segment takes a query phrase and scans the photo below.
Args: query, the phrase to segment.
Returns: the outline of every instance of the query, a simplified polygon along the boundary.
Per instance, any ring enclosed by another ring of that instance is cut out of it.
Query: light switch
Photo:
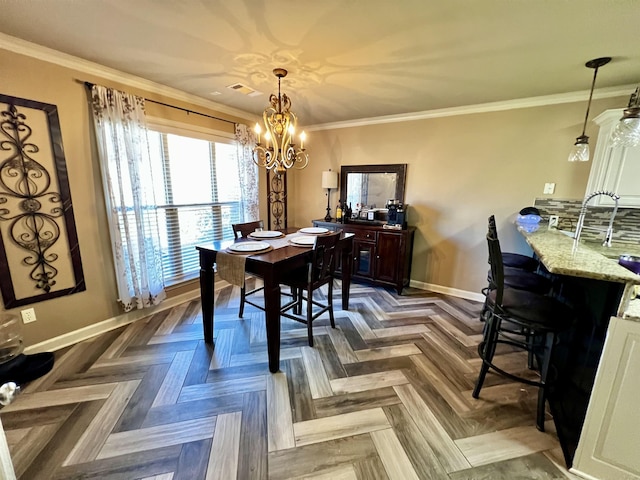
[[[543,194],[553,194],[555,190],[555,183],[545,183]]]

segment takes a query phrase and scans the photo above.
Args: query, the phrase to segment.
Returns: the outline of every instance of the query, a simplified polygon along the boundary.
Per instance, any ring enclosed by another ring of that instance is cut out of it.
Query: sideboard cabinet
[[[366,224],[327,222],[323,220],[314,220],[313,225],[317,227],[324,227],[334,231],[342,230],[346,233],[354,233],[352,279],[379,285],[394,287],[400,295],[404,287],[409,285],[415,227],[409,227],[403,230],[386,229],[381,226]]]

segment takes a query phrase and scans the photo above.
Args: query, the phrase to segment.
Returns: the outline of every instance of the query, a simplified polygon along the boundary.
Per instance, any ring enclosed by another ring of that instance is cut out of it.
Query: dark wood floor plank
[[[244,394],[244,400],[242,412],[242,421],[240,435],[240,451],[238,461],[238,467],[237,478],[247,480],[266,480],[268,476],[268,454],[267,425],[267,405],[266,392],[253,392]]]
[[[187,374],[184,384],[186,385],[194,385],[204,383],[206,382],[212,355],[212,347],[202,340],[198,342],[191,365]]]
[[[208,462],[212,444],[212,438],[199,441],[191,442],[182,445],[182,449],[178,461],[177,467],[174,473],[172,480],[187,480],[204,479],[206,478]]]
[[[400,400],[392,387],[387,387],[363,392],[352,393],[327,397],[314,400],[315,410],[318,418],[327,417],[368,409],[398,404]]]
[[[320,335],[314,341],[315,347],[320,354],[327,375],[330,380],[338,378],[342,378],[347,376],[346,371],[337,354],[335,348],[328,335]],[[327,328],[331,328],[329,324]]]
[[[358,350],[365,349],[369,348],[367,344],[358,333],[348,316],[344,315],[340,315],[336,314],[335,319],[336,326],[341,329],[345,337],[353,350]]]
[[[282,362],[282,370],[286,375],[288,385],[291,410],[294,424],[296,422],[310,420],[316,418],[316,412],[307,377],[302,359],[294,358]]]
[[[403,405],[395,405],[383,408],[402,446],[420,479],[425,480],[448,480],[448,474],[440,463],[437,456],[425,438],[411,418]]]
[[[62,380],[57,381],[50,389],[63,389],[91,385],[111,383],[142,379],[147,373],[152,366],[146,365],[137,365],[126,365],[108,366],[95,368],[88,371],[71,375]]]
[[[139,429],[143,423],[150,409],[171,364],[161,364],[152,366],[142,380],[120,417],[113,430],[113,433]]]
[[[189,402],[178,403],[174,405],[167,405],[150,408],[140,428],[145,428],[172,423],[176,423],[199,418],[204,418],[213,416],[242,410],[243,406],[243,394],[233,394]]]
[[[551,461],[547,459],[544,455],[539,453],[531,455],[517,458],[478,467],[449,474],[451,480],[557,480],[566,480],[567,477],[555,467]]]
[[[276,452],[269,454],[269,478],[285,479],[324,470],[334,466],[346,463],[350,464],[378,456],[375,447],[369,435],[365,434],[305,446]]]
[[[46,477],[52,480],[127,480],[138,479],[173,472],[177,469],[178,461],[182,447],[178,445],[124,455],[108,459],[99,460],[60,468],[54,475]]]
[[[372,456],[371,457],[354,462],[353,466],[358,480],[389,480],[389,478],[382,462],[378,456]]]
[[[11,412],[2,412],[2,423],[5,431],[55,423],[63,423],[76,408],[76,404],[66,404],[54,406]]]
[[[349,364],[345,365],[345,369],[349,377],[375,373],[384,372],[390,370],[399,370],[407,368],[415,368],[409,357],[404,356],[402,357],[396,357],[385,359],[368,361]]]

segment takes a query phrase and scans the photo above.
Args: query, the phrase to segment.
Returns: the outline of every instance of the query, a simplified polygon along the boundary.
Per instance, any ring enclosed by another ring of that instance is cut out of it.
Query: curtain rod
[[[179,110],[187,112],[187,114],[194,114],[213,119],[233,124],[235,125],[237,122],[232,121],[222,118],[202,113],[198,112],[188,109],[157,101],[151,99],[145,98],[145,101],[168,107]],[[89,88],[91,88],[96,84],[89,82],[85,81],[84,85]]]

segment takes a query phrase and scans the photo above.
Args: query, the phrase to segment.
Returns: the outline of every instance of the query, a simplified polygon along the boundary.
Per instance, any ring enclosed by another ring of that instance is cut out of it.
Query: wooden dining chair
[[[311,259],[306,267],[300,269],[280,282],[292,288],[293,299],[281,307],[280,315],[307,324],[309,346],[313,347],[313,335],[312,324],[314,320],[326,312],[329,312],[331,327],[335,328],[333,308],[333,280],[336,266],[337,244],[341,231],[331,234],[317,236],[314,242]],[[326,303],[314,298],[314,292],[324,285],[328,285]],[[303,300],[306,304],[306,315],[298,315],[297,312],[301,312]]]
[[[264,223],[261,219],[257,221],[242,223],[232,224],[235,239],[243,238],[247,238],[249,234],[264,227]],[[239,314],[239,318],[243,317],[245,303],[249,304],[261,310],[264,310],[264,306],[255,303],[247,299],[247,297],[263,290],[263,286],[246,291],[246,285],[241,287],[241,292]]]

